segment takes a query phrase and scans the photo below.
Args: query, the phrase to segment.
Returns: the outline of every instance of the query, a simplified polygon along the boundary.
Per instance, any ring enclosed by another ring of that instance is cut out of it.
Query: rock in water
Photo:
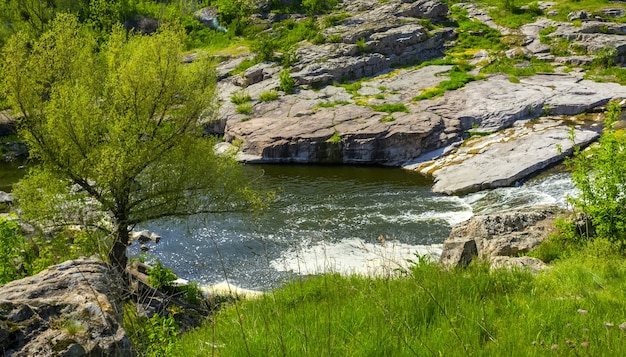
[[[559,209],[554,207],[536,206],[476,216],[455,226],[444,243],[440,263],[446,266],[464,266],[477,256],[501,265],[508,266],[514,265],[521,266],[537,266],[529,262],[505,263],[504,259],[495,257],[515,257],[536,248],[551,231],[553,226],[553,221]]]
[[[0,287],[0,348],[6,356],[132,356],[130,340],[122,326],[123,312],[121,301],[121,282],[112,271],[111,267],[101,261],[94,259],[78,259],[53,266],[37,275],[14,281]]]

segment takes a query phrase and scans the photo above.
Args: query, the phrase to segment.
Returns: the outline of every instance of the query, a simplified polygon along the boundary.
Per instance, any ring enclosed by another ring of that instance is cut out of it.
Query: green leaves
[[[128,230],[136,223],[166,216],[248,209],[260,203],[258,195],[248,188],[250,180],[230,155],[217,156],[213,150],[214,140],[202,138],[202,122],[210,119],[216,108],[214,91],[215,81],[213,66],[208,58],[199,58],[190,64],[183,63],[181,53],[185,32],[178,26],[164,26],[152,36],[126,34],[120,25],[115,28],[106,44],[99,48],[89,31],[81,27],[74,16],[65,14],[54,19],[49,30],[37,41],[20,34],[10,41],[3,52],[2,72],[10,103],[23,117],[19,132],[31,149],[31,156],[41,163],[19,186],[16,192],[21,201],[25,215],[41,223],[62,225],[67,224],[106,227],[116,232],[118,243],[128,244]]]
[[[613,101],[608,108],[605,121],[605,131],[597,144],[584,151],[577,150],[574,158],[567,163],[572,170],[572,178],[576,186],[580,191],[579,196],[570,200],[573,204],[591,217],[597,236],[626,244],[626,138],[624,130],[613,130],[613,123],[619,119],[620,109],[619,105]]]

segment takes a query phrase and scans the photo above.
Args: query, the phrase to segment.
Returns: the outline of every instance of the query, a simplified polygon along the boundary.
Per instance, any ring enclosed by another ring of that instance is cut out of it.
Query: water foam
[[[435,260],[439,258],[442,250],[442,244],[426,245],[411,245],[392,241],[377,243],[368,243],[356,238],[351,238],[332,243],[328,242],[321,242],[298,249],[292,249],[282,253],[281,257],[270,262],[271,267],[278,271],[285,271],[303,275],[327,273],[354,274],[369,276],[386,276],[395,275],[398,268],[405,269],[410,266],[409,260],[417,260],[416,255],[427,256]]]

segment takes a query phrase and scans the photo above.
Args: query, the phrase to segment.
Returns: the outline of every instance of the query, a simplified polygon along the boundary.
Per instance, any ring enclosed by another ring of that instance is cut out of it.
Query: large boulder
[[[121,303],[122,285],[109,265],[95,259],[79,259],[65,262],[47,269],[34,276],[11,282],[0,288],[0,349],[7,356],[132,356],[131,342],[122,326],[123,311]]]
[[[492,260],[506,266],[502,258],[494,259],[499,256],[514,257],[526,253],[536,248],[552,231],[553,221],[560,209],[554,207],[536,206],[483,215],[478,215],[456,225],[452,230],[449,236],[444,242],[440,262],[445,266],[464,266],[477,257],[487,260]],[[525,261],[516,263],[518,265],[531,264]]]

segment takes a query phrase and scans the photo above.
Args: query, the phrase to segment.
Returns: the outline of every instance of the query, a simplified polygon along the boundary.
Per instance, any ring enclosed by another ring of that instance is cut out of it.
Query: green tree
[[[37,40],[32,40],[22,33],[12,37],[4,48],[2,68],[4,84],[11,106],[22,115],[18,131],[30,148],[31,156],[39,163],[15,188],[24,216],[44,225],[81,225],[110,231],[110,262],[122,271],[126,265],[130,230],[138,223],[167,216],[183,216],[206,212],[238,211],[258,207],[263,201],[260,195],[250,188],[250,177],[231,156],[218,155],[213,151],[214,140],[202,137],[201,119],[215,109],[215,79],[210,61],[204,58],[186,66],[181,60],[182,30],[164,27],[155,35],[127,35],[121,27],[116,28],[103,48],[96,50],[96,42],[73,15],[61,14],[51,24],[50,30]]]
[[[584,151],[577,149],[573,159],[567,161],[572,170],[572,178],[576,186],[580,191],[579,195],[571,200],[573,204],[586,214],[590,216],[597,235],[626,245],[626,135],[623,129],[614,129],[614,123],[618,121],[621,109],[617,103],[613,102],[609,106],[606,114],[605,129],[597,144]]]

